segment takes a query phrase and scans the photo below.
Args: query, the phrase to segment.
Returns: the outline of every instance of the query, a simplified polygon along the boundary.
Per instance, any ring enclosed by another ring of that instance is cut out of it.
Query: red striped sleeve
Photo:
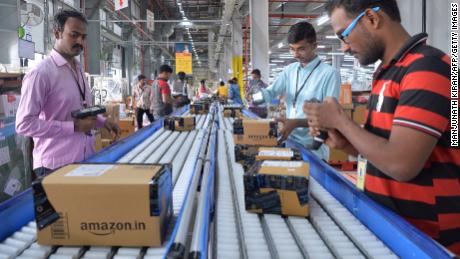
[[[447,197],[456,196],[460,197],[460,183],[458,179],[435,179],[437,178],[433,179],[433,185],[436,196],[443,197]],[[458,219],[460,225],[460,216]]]
[[[438,222],[425,220],[413,219],[405,217],[405,219],[428,235],[433,238],[438,238],[439,236],[439,226]]]
[[[398,199],[419,202],[421,202],[432,205],[436,204],[433,194],[433,187],[423,186],[415,184],[402,182],[398,182],[394,180],[377,177],[366,173],[365,180],[365,186],[368,191],[385,196],[392,197]]]
[[[402,124],[399,122],[405,120],[408,122],[414,123],[413,127],[421,130],[425,132],[425,127],[427,126],[438,132],[437,135],[440,136],[445,129],[449,122],[448,119],[443,116],[428,110],[423,109],[415,107],[403,105],[399,105],[396,109],[394,119],[395,117],[395,124],[401,125],[403,126],[407,126],[407,124]]]
[[[417,72],[409,73],[404,79],[404,83],[401,90],[403,91],[410,90],[423,90],[435,93],[450,99],[450,82],[449,78],[444,77],[444,76],[434,72],[428,71],[421,71]]]
[[[392,126],[393,116],[393,114],[386,113],[380,112],[372,111],[372,115],[371,126],[387,130],[391,130]]]
[[[440,224],[440,229],[441,231],[453,229],[460,228],[460,213],[450,213],[448,214],[439,214],[438,216]]]
[[[430,161],[435,162],[456,164],[454,165],[460,166],[460,155],[458,155],[458,152],[454,152],[454,150],[450,148],[445,148],[438,146],[436,146],[432,154],[431,153]]]

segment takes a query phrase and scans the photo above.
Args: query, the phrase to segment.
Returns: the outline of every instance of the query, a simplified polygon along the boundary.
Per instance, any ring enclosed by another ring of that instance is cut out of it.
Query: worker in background
[[[134,92],[134,97],[136,101],[137,105],[136,112],[136,116],[138,129],[141,129],[143,126],[143,119],[144,113],[146,114],[151,124],[154,120],[154,117],[150,110],[151,105],[150,100],[151,88],[150,86],[146,84],[146,77],[143,75],[139,75],[137,79],[138,79],[138,82],[135,87]]]
[[[176,75],[178,75],[178,79],[173,82],[173,88],[172,95],[175,100],[176,107],[181,107],[191,102],[188,98],[188,93],[189,86],[186,80],[186,76],[185,72],[181,71]]]
[[[228,97],[228,99],[229,101],[234,104],[243,105],[243,102],[241,98],[240,89],[239,85],[237,83],[236,78],[234,78],[228,81],[229,86]]]
[[[283,125],[281,132],[283,139],[290,138],[308,147],[312,144],[313,139],[308,133],[308,125],[303,112],[302,108],[304,101],[314,99],[321,101],[328,97],[338,97],[340,89],[340,76],[338,72],[329,65],[321,61],[316,52],[317,46],[316,33],[312,25],[307,22],[299,22],[291,27],[288,33],[288,41],[290,51],[298,61],[290,64],[281,72],[272,85],[265,89],[261,89],[265,103],[269,103],[280,95],[284,96],[286,105],[286,113],[285,118],[278,119]],[[322,145],[319,149],[313,152],[321,159],[327,160],[329,156],[329,151],[326,145]]]
[[[24,77],[21,92],[21,97],[16,118],[16,130],[18,134],[32,137],[34,142],[33,159],[34,178],[43,176],[48,174],[53,170],[70,163],[83,161],[95,152],[95,139],[91,131],[97,127],[104,127],[116,135],[119,135],[119,127],[110,119],[106,119],[101,116],[93,116],[81,119],[73,119],[70,112],[92,106],[92,98],[90,89],[81,65],[75,58],[80,54],[85,44],[87,33],[87,20],[81,13],[76,11],[65,10],[57,13],[54,17],[53,31],[55,38],[55,43],[52,52]]]
[[[266,118],[268,114],[267,111],[267,107],[264,103],[258,104],[253,103],[250,97],[254,94],[261,91],[261,89],[264,89],[268,87],[266,83],[261,80],[261,73],[259,69],[254,69],[251,73],[251,79],[249,82],[249,86],[246,92],[246,99],[248,102],[250,111],[251,111],[256,114],[260,117],[262,118]],[[272,99],[271,105],[276,105],[280,102],[273,102],[273,100]]]
[[[227,100],[228,96],[228,87],[226,86],[224,81],[221,81],[217,90],[217,94],[220,100],[225,101]]]
[[[156,80],[153,81],[152,85],[152,89],[150,97],[151,103],[151,109],[152,113],[156,116],[162,117],[171,114],[173,110],[173,100],[171,96],[171,90],[168,81],[173,71],[171,67],[167,64],[160,66],[159,71],[159,75]]]
[[[365,177],[359,179],[364,185],[364,190],[370,197],[399,214],[408,221],[456,254],[460,256],[460,148],[451,146],[450,117],[451,113],[450,76],[451,66],[449,57],[441,51],[426,44],[428,36],[424,32],[411,37],[401,24],[401,19],[396,0],[378,1],[365,0],[357,1],[334,0],[329,2],[328,7],[333,29],[342,41],[344,51],[355,56],[362,65],[370,65],[381,59],[381,64],[375,73],[368,108],[368,117],[363,129],[346,115],[335,98],[327,98],[323,104],[306,104],[304,108],[313,134],[317,134],[317,129],[328,129],[328,136],[326,143],[332,147],[341,149],[353,155],[360,154]]]
[[[200,85],[198,91],[198,97],[199,99],[208,97],[209,92],[206,86],[206,81],[207,80],[203,79],[200,81]]]
[[[254,69],[251,73],[251,78],[247,92],[247,96],[252,96],[250,95],[254,94],[262,89],[264,89],[268,87],[268,85],[264,82],[262,81],[261,77],[261,73],[259,69]]]

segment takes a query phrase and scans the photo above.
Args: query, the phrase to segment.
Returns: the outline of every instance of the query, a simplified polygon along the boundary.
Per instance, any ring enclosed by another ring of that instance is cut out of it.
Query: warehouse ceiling
[[[211,68],[217,66],[213,56],[208,55],[209,48],[215,48],[219,55],[223,53],[220,46],[219,37],[230,37],[231,30],[223,26],[229,23],[228,14],[233,15],[247,16],[249,12],[249,0],[150,0],[154,4],[153,8],[156,12],[155,19],[166,20],[177,20],[173,25],[174,29],[168,40],[172,42],[193,41],[194,62],[198,67]],[[324,61],[331,63],[333,55],[339,55],[344,62],[342,67],[348,71],[353,65],[353,57],[343,57],[340,50],[340,42],[334,34],[326,15],[325,8],[326,0],[293,0],[287,1],[269,0],[269,39],[271,68],[273,76],[293,60],[289,53],[286,37],[290,26],[302,20],[306,20],[313,24],[317,30],[318,46],[318,52]],[[172,26],[165,23],[160,23],[159,26]],[[226,12],[226,8],[233,9]],[[176,22],[182,20],[185,22]]]

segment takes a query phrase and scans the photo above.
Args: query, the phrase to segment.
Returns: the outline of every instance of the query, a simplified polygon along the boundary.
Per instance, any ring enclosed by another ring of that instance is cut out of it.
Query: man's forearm
[[[309,127],[307,119],[291,119],[289,120],[293,120],[295,124],[296,128],[307,128]]]

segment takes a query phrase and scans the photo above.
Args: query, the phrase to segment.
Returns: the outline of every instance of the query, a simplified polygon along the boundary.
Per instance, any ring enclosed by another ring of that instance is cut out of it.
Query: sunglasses
[[[358,22],[365,14],[367,10],[368,9],[366,9],[355,18],[349,25],[341,34],[337,35],[339,39],[343,41],[344,43],[349,44],[348,37],[352,31],[356,26]],[[373,8],[370,9],[376,12],[377,12],[382,8],[380,7],[375,7]]]

